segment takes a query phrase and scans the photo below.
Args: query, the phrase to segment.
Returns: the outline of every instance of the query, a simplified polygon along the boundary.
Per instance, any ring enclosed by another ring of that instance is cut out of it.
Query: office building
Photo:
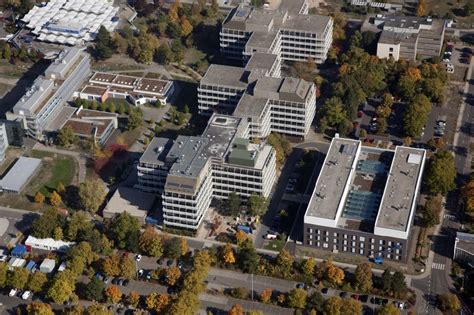
[[[136,106],[142,105],[146,103],[155,103],[159,100],[164,105],[168,101],[173,94],[174,90],[174,82],[169,80],[161,79],[155,79],[108,73],[99,72],[95,72],[91,77],[87,83],[78,94],[79,99],[94,100],[98,102],[104,102],[109,98],[118,98],[125,99],[132,104]]]
[[[203,115],[210,115],[214,112],[228,114],[245,119],[249,122],[250,138],[265,138],[271,132],[276,132],[295,137],[304,138],[308,133],[316,111],[316,88],[314,84],[300,79],[288,77],[280,78],[280,63],[277,55],[262,53],[255,53],[249,60],[245,68],[219,65],[211,65],[199,84],[198,91],[198,103],[199,113]]]
[[[454,247],[454,253],[453,260],[462,263],[471,267],[472,269],[474,266],[474,234],[471,234],[457,231],[456,236]]]
[[[230,12],[224,21],[220,33],[220,47],[222,52],[227,58],[245,61],[256,52],[275,54],[282,60],[289,61],[305,61],[311,58],[317,63],[322,63],[326,60],[327,54],[332,42],[333,20],[329,16],[313,15],[308,15],[308,0],[282,0],[274,2],[262,9],[241,5]]]
[[[4,161],[6,154],[7,149],[9,145],[8,137],[7,132],[6,126],[4,123],[0,123],[0,163]]]
[[[100,27],[104,26],[110,33],[116,28],[119,20],[117,16],[120,7],[114,7],[112,1],[104,0],[77,0],[73,1],[63,0],[51,0],[40,6],[34,6],[22,19],[27,28],[31,29],[32,33],[37,36],[37,40],[42,41],[60,44],[75,45],[83,45],[87,42],[94,40]]]
[[[90,55],[81,50],[73,47],[61,51],[58,56],[47,69],[44,75],[37,78],[32,85],[14,106],[12,111],[6,114],[8,120],[21,122],[26,135],[38,140],[43,140],[48,132],[57,130],[55,121],[68,101],[90,73]]]
[[[150,144],[140,160],[138,167],[138,188],[143,191],[157,194],[161,197],[164,221],[164,225],[168,227],[196,230],[200,225],[206,214],[213,198],[226,199],[230,193],[236,193],[244,199],[253,194],[269,197],[276,175],[276,164],[275,153],[272,147],[264,142],[257,144],[250,143],[248,139],[248,127],[246,120],[236,117],[215,114],[211,117],[205,132],[200,136],[180,136],[175,140],[155,138]]]
[[[361,28],[361,32],[373,32],[378,34],[377,51],[378,58],[392,58],[395,60],[403,59],[410,60],[414,60],[418,58],[424,58],[440,56],[444,39],[446,25],[445,20],[428,18],[408,16],[401,16],[383,15],[380,14],[376,15],[369,15],[364,22]]]
[[[317,181],[304,217],[304,245],[337,253],[348,253],[377,258],[407,262],[414,216],[422,177],[426,154],[425,150],[401,146],[396,146],[395,151],[362,146],[360,141],[335,137],[332,141]]]
[[[9,167],[9,168],[0,181],[0,192],[15,193],[20,193],[25,187],[34,175],[39,171],[41,163],[41,159],[31,158],[22,156],[14,162],[13,166]]]

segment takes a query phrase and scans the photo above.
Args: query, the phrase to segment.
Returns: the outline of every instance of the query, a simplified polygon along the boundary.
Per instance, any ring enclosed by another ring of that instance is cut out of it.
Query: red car
[[[355,294],[353,294],[352,293],[351,298],[355,300],[359,300],[359,295]]]

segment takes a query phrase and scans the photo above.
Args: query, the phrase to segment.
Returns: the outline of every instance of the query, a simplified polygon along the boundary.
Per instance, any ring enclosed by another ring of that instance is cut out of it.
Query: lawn
[[[29,156],[42,159],[42,165],[38,174],[31,181],[25,189],[25,194],[32,196],[38,191],[39,191],[46,196],[49,196],[51,192],[55,190],[60,181],[65,187],[71,184],[76,173],[77,166],[74,158],[72,157],[43,151],[33,150]]]
[[[280,238],[282,239],[277,239],[269,241],[268,244],[267,244],[263,247],[268,250],[278,251],[278,252],[282,250],[284,247],[286,243],[286,239],[284,238]]]

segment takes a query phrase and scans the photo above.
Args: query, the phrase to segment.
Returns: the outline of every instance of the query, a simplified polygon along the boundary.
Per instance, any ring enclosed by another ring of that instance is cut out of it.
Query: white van
[[[274,240],[278,237],[276,236],[278,235],[269,233],[265,235],[265,238],[268,240]]]
[[[16,295],[17,291],[16,289],[11,289],[10,293],[9,291],[9,296],[12,297]]]

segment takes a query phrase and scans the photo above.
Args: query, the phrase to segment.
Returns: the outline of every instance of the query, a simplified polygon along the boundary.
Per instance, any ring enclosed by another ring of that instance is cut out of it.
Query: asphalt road
[[[19,231],[23,233],[30,227],[33,220],[39,215],[32,212],[21,210],[17,210],[8,208],[0,207],[0,238],[1,246],[5,247],[10,242],[13,237],[14,239]]]

